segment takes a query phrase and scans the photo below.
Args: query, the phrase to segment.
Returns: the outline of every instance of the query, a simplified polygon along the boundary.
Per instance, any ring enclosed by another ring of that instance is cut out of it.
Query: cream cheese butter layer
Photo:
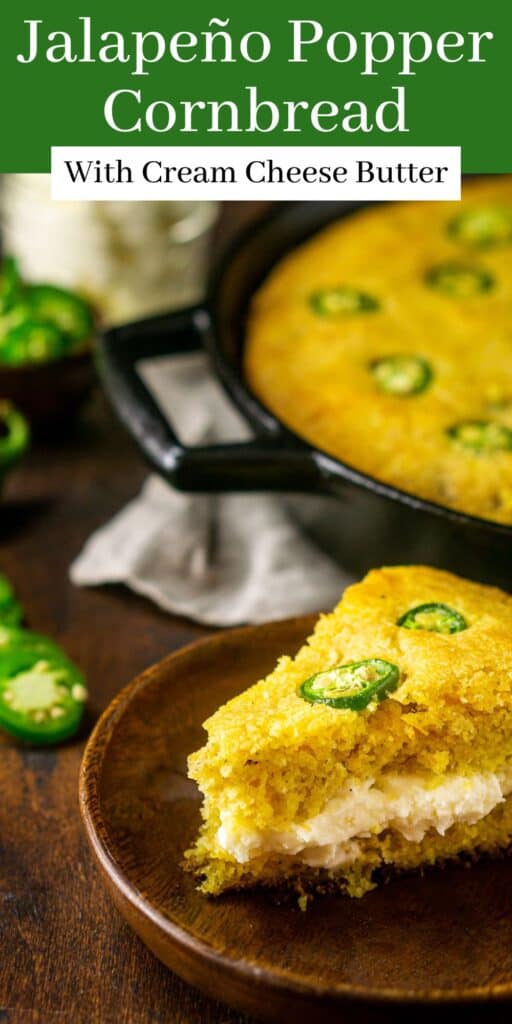
[[[262,854],[281,854],[297,857],[308,866],[331,869],[355,863],[360,853],[358,841],[389,829],[399,832],[408,842],[420,842],[429,831],[434,830],[442,836],[455,823],[474,825],[492,812],[512,791],[512,766],[508,765],[499,772],[474,773],[470,775],[448,774],[442,778],[417,774],[387,774],[377,779],[355,780],[345,785],[338,795],[330,799],[321,813],[300,824],[291,824],[287,830],[249,831],[241,832],[235,828],[230,811],[223,811],[217,837],[218,845],[241,865]]]

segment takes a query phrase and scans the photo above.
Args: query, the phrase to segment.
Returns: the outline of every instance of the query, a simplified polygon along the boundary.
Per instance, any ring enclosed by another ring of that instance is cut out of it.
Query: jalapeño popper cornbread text
[[[157,133],[233,132],[267,133],[277,128],[291,133],[312,130],[320,135],[336,131],[350,133],[377,130],[388,133],[407,131],[405,112],[405,84],[394,85],[377,103],[369,104],[360,98],[336,95],[322,96],[314,101],[303,98],[276,100],[268,96],[260,84],[243,86],[239,99],[201,99],[195,91],[194,99],[178,98],[170,92],[155,99],[154,92],[144,87],[154,66],[162,63],[171,69],[185,65],[238,64],[259,72],[263,82],[266,61],[281,61],[283,66],[310,63],[310,59],[342,70],[350,66],[353,77],[388,75],[391,62],[401,84],[430,63],[483,65],[488,61],[494,39],[493,31],[391,32],[386,30],[351,32],[342,23],[328,28],[315,19],[284,19],[278,45],[273,35],[260,29],[256,22],[247,33],[228,18],[211,17],[191,32],[183,22],[164,31],[144,25],[142,30],[124,32],[112,26],[105,32],[90,16],[82,16],[62,30],[42,19],[26,19],[24,43],[15,58],[22,67],[46,60],[57,72],[59,65],[76,64],[84,65],[119,64],[127,81],[106,98],[103,109],[105,121],[112,130],[127,133],[148,130]]]

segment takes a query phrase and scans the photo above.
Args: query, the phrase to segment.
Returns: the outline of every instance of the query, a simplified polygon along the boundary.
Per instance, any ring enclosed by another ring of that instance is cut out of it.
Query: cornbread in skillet
[[[365,209],[334,223],[279,263],[255,297],[249,316],[246,367],[252,390],[286,424],[311,443],[361,471],[416,495],[487,519],[512,524],[512,176],[466,183],[461,202],[384,204]]]
[[[189,758],[189,772],[204,796],[202,829],[195,847],[187,855],[188,865],[200,878],[203,891],[210,894],[256,885],[290,885],[300,890],[334,886],[360,897],[387,872],[418,868],[462,856],[495,853],[507,847],[512,833],[512,598],[499,590],[469,582],[448,573],[425,567],[395,567],[371,571],[362,582],[349,588],[333,613],[320,617],[314,632],[294,658],[283,657],[270,675],[219,709],[205,724],[208,743]]]

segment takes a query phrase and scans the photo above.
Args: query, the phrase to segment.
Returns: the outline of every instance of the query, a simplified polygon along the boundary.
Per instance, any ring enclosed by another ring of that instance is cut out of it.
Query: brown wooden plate
[[[459,865],[417,876],[401,877],[355,901],[343,896],[318,897],[304,914],[294,900],[281,902],[274,893],[258,891],[227,895],[215,900],[202,896],[181,866],[184,850],[191,844],[200,821],[198,789],[186,777],[186,756],[205,742],[201,723],[215,708],[270,670],[279,654],[295,652],[312,628],[312,617],[219,633],[177,652],[151,668],[120,693],[100,719],[87,745],[81,770],[80,805],[88,837],[115,905],[150,949],[182,978],[237,1008],[272,1021],[396,1021],[401,1014],[428,1019],[445,1003],[464,1018],[509,1020],[512,1001],[512,861],[481,862],[468,870]]]

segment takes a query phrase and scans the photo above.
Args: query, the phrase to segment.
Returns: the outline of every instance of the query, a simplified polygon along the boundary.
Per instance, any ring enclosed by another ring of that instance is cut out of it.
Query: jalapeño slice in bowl
[[[512,243],[512,207],[493,205],[472,208],[464,211],[450,221],[448,225],[448,232],[455,240],[478,248],[491,248]]]
[[[376,311],[379,307],[378,301],[369,294],[349,286],[338,286],[317,291],[310,296],[310,306],[317,315],[325,317],[332,317]]]
[[[79,727],[82,717],[87,693],[81,673],[71,662],[64,658],[53,658],[50,652],[46,655],[30,649],[9,648],[0,653],[0,727],[18,738],[34,744],[43,745],[57,743],[73,735]]]
[[[0,350],[0,360],[10,366],[17,366],[45,362],[60,358],[68,348],[68,343],[63,333],[56,325],[44,320],[28,319],[9,330],[2,342]]]
[[[447,634],[452,634],[467,629],[467,622],[459,612],[445,604],[436,602],[431,602],[418,605],[410,609],[398,619],[397,625],[410,630],[422,630]]]
[[[473,265],[455,262],[445,262],[429,269],[425,276],[425,281],[429,287],[450,296],[457,298],[469,298],[482,293],[488,292],[494,286],[494,278],[487,270]]]
[[[476,453],[490,453],[500,451],[512,450],[512,430],[502,423],[485,420],[465,420],[450,426],[447,430],[447,434],[454,442],[467,449]]]
[[[0,481],[4,472],[21,457],[28,446],[30,438],[30,430],[27,421],[23,415],[8,402],[0,402]]]
[[[30,312],[29,308],[25,302],[21,301],[5,312],[0,312],[0,356],[6,338],[11,331],[16,327],[30,319]]]
[[[380,391],[387,394],[402,397],[419,394],[427,389],[432,380],[433,374],[430,364],[422,357],[413,355],[399,354],[373,360],[370,365],[370,370]]]
[[[23,286],[16,260],[12,257],[6,257],[3,263],[0,273],[0,314],[5,313],[22,300],[23,294]]]
[[[374,699],[381,701],[398,686],[400,674],[397,666],[379,658],[372,658],[336,666],[331,669],[317,673],[302,683],[298,692],[301,697],[311,703],[321,703],[339,709],[363,710]]]
[[[74,342],[84,341],[92,335],[93,325],[92,313],[89,306],[81,297],[63,288],[45,284],[31,285],[27,290],[27,299],[34,319],[49,321],[59,328],[61,332]]]

